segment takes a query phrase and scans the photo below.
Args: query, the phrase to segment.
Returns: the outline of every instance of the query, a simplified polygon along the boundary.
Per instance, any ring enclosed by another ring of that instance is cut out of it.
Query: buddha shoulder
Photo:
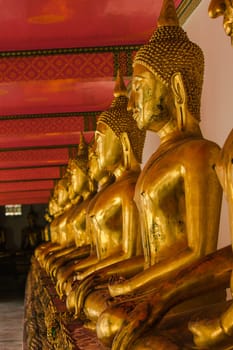
[[[209,176],[216,176],[214,169],[216,163],[220,152],[220,147],[215,143],[202,138],[200,139],[194,139],[180,143],[174,147],[162,151],[159,149],[153,154],[146,164],[141,173],[137,182],[136,191],[142,192],[145,188],[152,187],[156,184],[161,185],[170,180],[171,176],[174,178],[183,177],[188,173],[194,176],[205,173]]]
[[[92,213],[97,211],[101,208],[109,207],[113,201],[114,203],[117,201],[117,202],[121,203],[124,197],[127,197],[130,201],[132,197],[133,197],[136,183],[138,177],[134,177],[125,178],[124,180],[115,182],[115,183],[110,186],[107,187],[103,192],[98,194],[95,198],[94,202],[91,203],[89,207],[90,208]]]
[[[143,172],[144,172],[155,166],[156,168],[158,163],[160,168],[162,162],[166,161],[167,162],[171,161],[173,165],[176,164],[183,163],[193,165],[193,163],[198,163],[210,159],[208,158],[214,159],[218,156],[220,151],[220,147],[214,142],[202,138],[196,139],[190,139],[178,142],[172,146],[163,149],[159,147],[159,148],[150,158],[144,167]]]

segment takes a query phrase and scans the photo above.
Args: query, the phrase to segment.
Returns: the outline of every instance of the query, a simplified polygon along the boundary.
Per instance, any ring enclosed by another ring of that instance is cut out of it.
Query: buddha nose
[[[209,6],[208,13],[211,18],[215,18],[219,16],[223,15],[226,9],[226,2],[230,0],[212,0]]]

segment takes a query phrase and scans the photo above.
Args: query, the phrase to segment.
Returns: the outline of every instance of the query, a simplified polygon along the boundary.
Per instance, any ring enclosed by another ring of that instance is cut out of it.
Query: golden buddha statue
[[[134,258],[142,255],[139,215],[134,200],[133,201],[135,185],[141,170],[140,165],[145,137],[145,131],[140,131],[137,127],[136,123],[132,117],[132,113],[127,111],[128,97],[128,93],[125,84],[119,72],[118,74],[114,94],[115,97],[110,108],[106,111],[102,113],[98,119],[97,128],[95,135],[96,139],[96,154],[101,168],[109,171],[114,174],[115,181],[106,187],[96,195],[95,199],[88,211],[88,218],[95,247],[95,252],[87,259],[78,264],[76,268],[76,278],[78,281],[67,297],[67,306],[70,311],[74,311],[77,317],[85,306],[88,319],[99,313],[103,306],[105,301],[97,302],[94,290],[96,286],[102,285],[103,289],[100,293],[103,298],[106,293],[106,286],[105,284],[110,276],[118,271],[124,271],[129,273],[135,272]],[[90,290],[94,291],[88,297],[87,304],[84,305],[86,297]],[[140,268],[144,266],[142,257]],[[132,263],[127,263],[128,259],[132,259]]]
[[[90,201],[96,192],[96,182],[89,177],[88,172],[88,153],[92,153],[91,146],[93,145],[90,145],[89,149],[83,150],[81,155],[79,152],[77,159],[73,161],[71,180],[73,184],[73,192],[78,193],[81,199],[80,203],[75,203],[70,209],[65,221],[66,225],[64,232],[69,237],[69,241],[73,243],[69,248],[67,248],[55,255],[54,259],[50,259],[50,263],[48,269],[50,270],[50,274],[56,279],[57,271],[64,265],[72,260],[77,260],[80,258],[87,257],[90,252],[91,239],[89,234],[86,229],[86,212]]]
[[[233,344],[233,303],[231,306],[223,312],[219,318],[207,319],[190,322],[189,328],[194,333],[194,340],[197,346],[203,348],[207,348],[222,349],[221,345],[228,346]],[[233,154],[233,129],[225,142],[218,161],[216,165],[216,171],[217,173],[227,199],[229,207],[229,213],[231,233],[233,234],[233,162],[232,164]],[[230,286],[232,295],[233,295],[233,272],[231,276]],[[232,247],[233,245],[233,235],[232,236]],[[216,263],[215,261],[215,266],[211,266],[215,269]],[[220,275],[224,275],[222,271]],[[227,263],[227,257],[225,259]]]
[[[231,43],[233,43],[233,25],[232,27],[233,21],[233,8],[232,1],[230,0],[211,0],[208,11],[211,18],[215,18],[221,16],[223,16],[223,26],[226,34],[231,37]]]
[[[80,201],[77,204],[76,202],[70,207],[68,211],[61,216],[59,224],[60,228],[60,242],[63,247],[61,250],[56,252],[48,258],[46,265],[46,270],[52,276],[55,274],[58,267],[67,261],[72,258],[72,254],[78,260],[79,255],[82,257],[89,253],[90,249],[88,246],[90,245],[90,239],[88,234],[86,231],[86,209],[88,206],[90,200],[96,192],[96,190],[88,175],[88,171],[87,167],[88,163],[88,146],[85,144],[84,139],[81,139],[79,150],[77,158],[72,161],[70,166],[71,186],[72,190],[71,193],[79,194]],[[86,248],[78,253],[78,248],[86,246]]]
[[[77,251],[74,251],[72,255],[69,255],[63,259],[62,263],[58,261],[54,270],[54,277],[56,281],[56,288],[59,295],[62,296],[65,292],[64,288],[67,284],[67,289],[70,290],[71,285],[73,281],[73,275],[75,272],[76,266],[79,262],[80,254],[81,252],[79,248],[77,255]],[[88,175],[90,180],[92,184],[96,183],[97,191],[100,193],[107,186],[113,182],[113,177],[109,172],[104,169],[100,168],[98,160],[95,151],[94,143],[89,149],[88,164]],[[96,195],[95,195],[90,198],[90,201],[86,207],[86,211],[85,218],[83,215],[83,224],[81,221],[79,226],[83,229],[83,234],[89,237],[90,245],[86,246],[86,257],[91,254],[95,254],[95,247],[94,240],[91,233],[91,224],[90,219],[88,222],[88,213],[91,208],[95,203]],[[72,224],[70,227],[72,228]]]
[[[85,220],[86,213],[86,209],[88,205],[90,200],[95,194],[97,189],[96,190],[95,182],[91,180],[88,174],[88,151],[82,158],[78,157],[76,161],[76,168],[75,172],[76,186],[75,191],[79,193],[82,197],[82,201],[79,205],[75,205],[72,211],[71,215],[69,215],[66,225],[67,234],[74,237],[75,244],[77,247],[90,244],[90,238],[85,228],[86,224],[86,218]]]
[[[161,142],[159,147],[147,162],[138,179],[135,191],[135,200],[141,217],[142,235],[145,262],[143,271],[126,280],[118,279],[108,286],[114,305],[103,312],[97,321],[97,333],[99,338],[108,345],[113,341],[113,349],[126,349],[141,333],[140,326],[143,330],[148,326],[145,311],[134,313],[134,322],[131,329],[125,325],[135,307],[143,302],[151,292],[155,292],[164,283],[202,257],[215,251],[217,244],[222,192],[214,168],[219,152],[219,146],[212,142],[203,138],[199,125],[200,119],[200,105],[204,68],[204,58],[201,49],[189,40],[186,34],[179,25],[173,0],[164,0],[158,23],[158,27],[147,45],[143,46],[135,56],[133,68],[132,89],[128,106],[131,110],[139,128],[158,133]],[[143,318],[143,328],[140,321]],[[215,299],[210,297],[210,301]]]
[[[197,346],[214,349],[222,349],[222,346],[227,346],[228,349],[232,348],[233,340],[233,304],[231,304],[229,308],[221,314],[219,318],[215,318],[210,320],[203,320],[190,323],[190,329],[194,335],[194,340]],[[228,204],[230,225],[232,240],[232,248],[233,246],[233,128],[224,145],[216,167],[216,171],[224,191]],[[231,1],[225,0],[211,0],[209,7],[209,15],[214,18],[223,15],[223,24],[226,34],[231,37],[231,42],[233,45],[233,5]],[[232,272],[230,284],[231,292],[233,296],[233,272]]]
[[[51,250],[55,251],[60,249],[60,245],[58,239],[58,224],[57,226],[58,217],[64,212],[64,208],[68,200],[68,189],[67,185],[68,181],[67,176],[58,180],[55,185],[54,189],[48,204],[48,209],[49,215],[51,219],[50,226],[50,241],[43,243],[36,248],[34,254],[36,258],[40,264],[44,265],[44,259],[46,255],[50,253]]]
[[[80,140],[79,144],[76,158],[70,160],[68,166],[68,170],[70,178],[69,194],[70,206],[69,210],[64,213],[60,218],[59,232],[61,239],[61,244],[68,245],[75,245],[75,238],[73,230],[68,230],[68,223],[70,216],[72,216],[74,210],[82,203],[86,196],[88,196],[90,192],[89,185],[89,180],[87,174],[88,149],[88,145],[85,140],[83,135],[81,132],[80,136]]]
[[[42,236],[42,241],[45,242],[49,242],[51,240],[50,233],[50,223],[51,223],[53,218],[51,214],[49,212],[48,207],[45,209],[44,218],[46,222],[46,224],[45,224]]]
[[[70,178],[68,170],[61,179],[58,180],[55,190],[55,199],[57,202],[57,204],[60,209],[57,213],[56,211],[55,219],[52,221],[50,226],[51,236],[52,241],[55,241],[60,244],[59,223],[61,215],[70,207],[69,194]]]

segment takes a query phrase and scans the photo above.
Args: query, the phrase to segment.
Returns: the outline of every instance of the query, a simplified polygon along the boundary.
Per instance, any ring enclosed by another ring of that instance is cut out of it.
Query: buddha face
[[[52,216],[57,212],[59,208],[58,207],[56,200],[53,198],[51,198],[48,205],[49,214]]]
[[[93,153],[89,156],[88,169],[88,174],[91,180],[99,181],[102,177],[104,175],[104,171],[101,169],[100,170],[99,162],[97,156],[95,152],[91,152]]]
[[[96,153],[98,160],[100,168],[104,170],[108,170],[112,171],[115,169],[122,157],[122,146],[120,141],[111,128],[104,123],[100,122],[97,125],[97,129],[95,133],[96,145]]]
[[[216,165],[215,169],[218,176],[220,182],[227,197],[229,201],[233,201],[233,129],[232,129],[221,151],[220,156],[216,164]]]
[[[169,110],[172,102],[171,95],[168,88],[161,82],[159,78],[155,77],[148,69],[143,66],[139,64],[135,64],[134,68],[134,72],[132,82],[132,88],[129,101],[128,108],[133,111],[133,116],[137,123],[139,129],[144,129],[153,131],[157,132],[161,130],[166,123],[170,120],[170,115]]]
[[[210,17],[215,18],[219,16],[223,16],[223,23],[224,29],[227,35],[232,36],[233,34],[233,5],[232,0],[211,0],[209,7],[209,15]]]
[[[76,165],[72,167],[71,176],[71,190],[70,190],[73,195],[78,194],[82,194],[80,193],[84,190],[88,183],[88,177],[86,173],[76,164]]]
[[[67,186],[63,185],[64,184],[59,184],[58,187],[57,201],[59,206],[63,206],[66,201],[67,201],[68,197],[68,190]]]

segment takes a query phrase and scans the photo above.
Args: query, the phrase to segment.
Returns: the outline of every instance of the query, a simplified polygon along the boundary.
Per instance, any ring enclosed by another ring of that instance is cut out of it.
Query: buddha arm
[[[221,199],[221,189],[211,166],[212,173],[209,175],[210,167],[207,170],[207,175],[202,161],[200,165],[197,161],[192,167],[186,170],[184,176],[184,183],[186,187],[184,188],[186,205],[186,238],[180,241],[176,239],[175,243],[166,249],[170,249],[170,257],[162,260],[130,279],[116,285],[109,285],[110,294],[113,296],[130,293],[150,284],[155,283],[162,279],[167,278],[207,254],[212,252],[216,249]],[[154,206],[159,208],[159,199],[154,198]],[[193,190],[186,184],[196,184],[198,185]],[[177,180],[172,179],[173,182],[178,181],[181,176],[179,170],[177,173]],[[162,227],[166,233],[166,226]],[[206,178],[210,179],[206,184]],[[156,209],[153,210],[156,214]],[[171,255],[173,251],[173,257]]]
[[[77,273],[82,270],[87,268],[92,265],[97,263],[98,261],[98,260],[96,255],[92,255],[87,258],[82,260],[76,264],[74,266],[73,272],[74,271]]]
[[[128,280],[117,284],[109,285],[109,291],[112,296],[122,295],[137,291],[143,287],[148,289],[148,286],[157,282],[161,282],[161,281],[171,277],[181,269],[187,267],[191,262],[195,261],[196,255],[188,248],[176,255],[176,260],[173,256],[165,261],[162,261],[150,267]]]
[[[229,246],[218,251],[203,258],[199,261],[192,264],[184,271],[181,271],[170,279],[164,281],[160,288],[154,291],[138,303],[134,309],[124,321],[124,325],[117,334],[111,347],[115,350],[132,348],[129,346],[132,344],[143,335],[162,318],[170,308],[184,301],[207,292],[213,289],[219,289],[219,287],[228,287],[233,261],[231,247]],[[97,324],[97,332],[101,325],[102,324]]]
[[[84,271],[77,274],[77,278],[78,280],[82,280],[87,277],[94,273],[99,271],[107,276],[110,276],[116,274],[127,277],[129,275],[133,274],[133,272],[137,273],[143,269],[144,264],[144,260],[142,256],[135,257],[129,258],[128,259],[122,254],[116,254],[108,258],[104,259],[84,270]]]
[[[137,258],[135,262],[133,256],[137,254],[137,242],[140,237],[140,228],[137,209],[135,203],[127,198],[123,196],[122,201],[122,233],[121,250],[105,258],[98,261],[98,263],[91,266],[87,269],[78,274],[77,279],[81,280],[87,277],[91,274],[104,268],[108,268],[111,272],[111,266],[121,262],[120,266],[125,266],[126,270],[132,270],[132,265],[137,262]],[[135,267],[137,269],[142,267],[142,263],[140,260],[139,266]],[[131,191],[131,198],[133,197],[133,191]],[[127,191],[127,197],[129,194]]]
[[[215,252],[204,257],[198,261],[193,263],[186,269],[177,274],[174,279],[165,282],[160,291],[160,293],[163,297],[164,301],[168,301],[168,305],[175,305],[180,302],[207,292],[213,289],[218,289],[222,286],[226,289],[229,285],[229,280],[230,280],[233,263],[233,256],[231,246],[227,246]]]
[[[47,250],[55,245],[57,245],[56,243],[49,241],[47,241],[43,243],[38,246],[35,250],[34,254],[36,258],[37,258]]]

